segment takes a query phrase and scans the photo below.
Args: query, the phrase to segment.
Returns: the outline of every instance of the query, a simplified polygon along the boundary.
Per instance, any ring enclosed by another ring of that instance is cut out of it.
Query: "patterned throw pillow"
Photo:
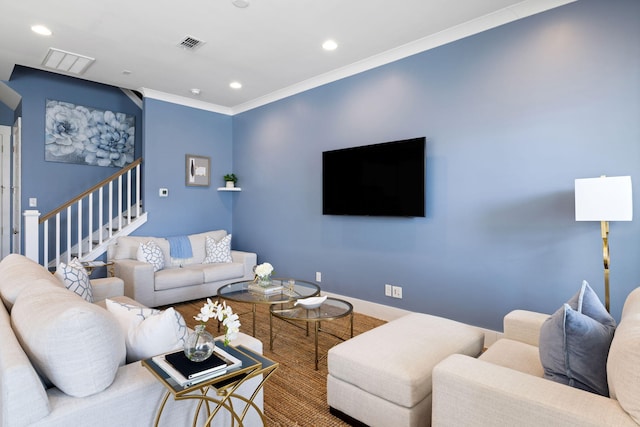
[[[232,235],[229,234],[217,242],[211,236],[207,236],[205,241],[206,257],[203,263],[232,263],[231,249],[230,246]]]
[[[89,302],[93,303],[93,293],[88,274],[84,267],[78,259],[74,258],[67,264],[61,262],[56,270],[55,275],[64,284],[66,288],[76,293]]]
[[[105,299],[107,310],[115,316],[125,336],[127,352],[127,363],[147,358],[173,350],[183,348],[188,334],[188,330],[183,316],[171,307],[163,311]]]
[[[137,254],[137,260],[139,261],[146,262],[152,264],[155,272],[156,272],[164,268],[164,256],[161,249],[154,241],[149,241],[145,243],[141,243],[138,249]]]

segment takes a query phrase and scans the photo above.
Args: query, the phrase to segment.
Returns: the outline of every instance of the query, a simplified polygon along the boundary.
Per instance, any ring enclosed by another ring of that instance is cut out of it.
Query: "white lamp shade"
[[[621,176],[619,177],[605,177],[581,179],[575,179],[575,211],[576,221],[631,221],[633,215],[632,192],[631,176]]]

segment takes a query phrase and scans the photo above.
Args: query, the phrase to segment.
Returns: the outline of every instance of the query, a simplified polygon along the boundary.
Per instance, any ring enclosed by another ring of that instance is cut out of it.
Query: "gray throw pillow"
[[[615,329],[615,320],[611,317],[586,281],[584,281],[580,291],[542,324],[540,333],[539,352],[545,378],[580,389],[605,396],[609,396],[607,381],[606,364],[609,350]]]

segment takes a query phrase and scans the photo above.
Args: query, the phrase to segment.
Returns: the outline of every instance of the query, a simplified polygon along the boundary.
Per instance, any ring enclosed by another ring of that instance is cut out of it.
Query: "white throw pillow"
[[[155,272],[156,272],[164,268],[164,256],[161,249],[154,241],[149,241],[145,243],[141,243],[138,249],[137,254],[137,260],[139,261],[146,262],[152,264]]]
[[[232,235],[229,234],[216,242],[214,238],[207,236],[205,241],[206,257],[203,263],[232,263],[231,248],[231,241]]]
[[[93,303],[93,292],[87,271],[77,258],[73,258],[68,264],[61,262],[55,272],[55,276],[62,281],[66,288],[74,292],[89,302]]]
[[[118,302],[106,298],[106,309],[115,316],[125,336],[127,352],[127,363],[148,358],[156,355],[183,348],[188,331],[184,319],[180,313],[171,308],[162,311]]]
[[[11,314],[12,326],[23,348],[39,373],[65,394],[76,397],[85,397],[102,391],[112,384],[119,367],[125,360],[125,341],[117,321],[103,308],[87,302],[65,289],[52,286],[44,292],[42,287],[27,288],[19,294]]]

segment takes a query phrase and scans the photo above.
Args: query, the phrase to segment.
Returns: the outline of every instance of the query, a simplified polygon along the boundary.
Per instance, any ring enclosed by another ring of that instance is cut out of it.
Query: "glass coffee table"
[[[223,286],[218,289],[217,296],[230,301],[252,303],[253,323],[252,334],[255,338],[256,322],[256,304],[267,304],[272,305],[289,303],[301,299],[319,295],[320,291],[320,287],[313,283],[297,279],[289,278],[276,278],[271,280],[275,286],[279,284],[283,286],[282,290],[276,293],[268,294],[263,294],[249,289],[249,285],[255,284],[252,280],[235,282]]]
[[[329,321],[349,316],[350,330],[350,336],[353,337],[353,307],[349,302],[335,298],[328,297],[319,307],[308,309],[301,306],[297,306],[290,302],[280,307],[274,306],[270,307],[270,349],[273,350],[273,339],[272,318],[274,317],[291,322],[304,322],[307,330],[307,336],[309,331],[308,327],[310,323],[314,323],[315,359],[315,369],[318,370],[318,364],[319,360],[318,351],[318,333],[323,332],[344,341],[344,338],[326,330],[321,330],[321,321]]]

